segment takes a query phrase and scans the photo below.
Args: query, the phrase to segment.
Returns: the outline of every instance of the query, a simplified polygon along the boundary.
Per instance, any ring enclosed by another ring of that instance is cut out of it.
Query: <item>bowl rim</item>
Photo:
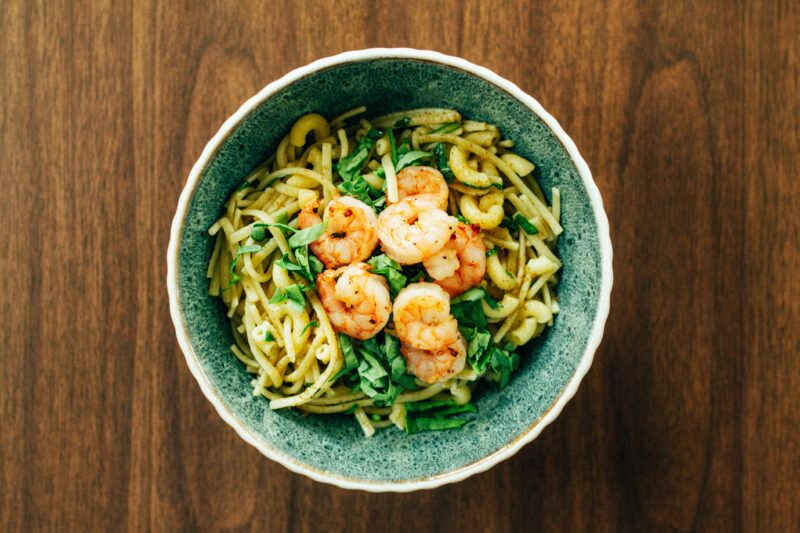
[[[204,394],[224,421],[233,428],[242,439],[260,451],[263,455],[290,470],[315,480],[347,489],[357,489],[373,492],[407,492],[438,487],[445,484],[457,482],[484,471],[516,454],[524,445],[534,440],[548,424],[557,418],[566,404],[574,395],[591,365],[595,353],[601,341],[610,306],[610,295],[613,282],[612,261],[613,254],[607,217],[599,190],[586,163],[572,140],[553,117],[533,98],[513,83],[488,69],[461,58],[434,51],[408,48],[370,48],[345,52],[320,59],[293,70],[267,85],[244,103],[226,120],[205,147],[193,166],[180,196],[176,212],[172,222],[167,257],[167,284],[170,312],[179,345],[191,372]],[[210,382],[202,368],[191,344],[181,308],[178,274],[180,260],[179,253],[185,219],[195,191],[205,170],[225,140],[247,116],[263,102],[284,88],[316,72],[345,64],[377,59],[405,59],[426,61],[465,71],[505,91],[528,108],[543,121],[565,149],[577,169],[590,201],[596,224],[600,249],[601,280],[597,308],[590,335],[579,364],[561,392],[541,416],[505,445],[472,463],[434,476],[408,480],[373,480],[347,477],[312,467],[272,446],[250,429],[228,406]]]

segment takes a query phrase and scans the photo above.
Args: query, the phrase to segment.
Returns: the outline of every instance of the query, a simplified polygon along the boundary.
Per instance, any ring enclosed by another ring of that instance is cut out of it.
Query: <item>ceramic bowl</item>
[[[171,314],[181,349],[201,389],[227,423],[267,457],[296,472],[342,487],[376,491],[410,491],[462,480],[512,456],[558,416],[588,370],[603,333],[612,285],[611,248],[607,220],[598,190],[588,168],[571,139],[537,101],[510,82],[484,68],[461,59],[432,52],[407,49],[367,49],[322,59],[293,71],[265,87],[225,121],[192,168],[173,221],[168,254],[168,288]],[[267,157],[299,116],[313,111],[331,117],[364,103],[371,117],[397,110],[424,107],[454,107],[466,117],[498,124],[506,138],[514,140],[517,152],[536,163],[539,182],[547,195],[554,185],[561,190],[563,234],[556,249],[564,264],[558,291],[561,312],[545,335],[524,348],[520,367],[504,390],[485,390],[476,401],[478,419],[459,430],[408,435],[396,429],[381,430],[367,440],[351,416],[305,416],[294,410],[271,411],[265,398],[253,397],[245,367],[228,351],[233,337],[221,303],[209,296],[205,270],[214,244],[206,231],[221,214],[226,199],[250,171]]]

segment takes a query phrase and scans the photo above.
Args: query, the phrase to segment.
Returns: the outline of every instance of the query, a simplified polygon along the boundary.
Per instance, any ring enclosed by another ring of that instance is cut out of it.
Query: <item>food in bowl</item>
[[[410,433],[460,428],[477,414],[471,399],[478,384],[488,382],[502,389],[520,363],[516,350],[544,332],[560,309],[555,291],[561,262],[554,251],[561,232],[559,188],[552,187],[550,205],[533,175],[534,164],[515,153],[512,140],[503,139],[498,125],[466,119],[454,109],[426,108],[395,112],[369,120],[363,105],[329,120],[314,112],[300,117],[268,158],[230,196],[223,216],[207,230],[216,240],[208,267],[209,293],[220,298],[227,308],[235,342],[229,349],[253,375],[253,395],[266,397],[272,410],[293,407],[312,414],[352,413],[367,437],[378,428],[395,427]]]

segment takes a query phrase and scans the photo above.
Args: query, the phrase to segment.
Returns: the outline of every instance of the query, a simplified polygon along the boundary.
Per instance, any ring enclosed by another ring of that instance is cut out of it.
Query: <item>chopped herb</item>
[[[457,304],[463,302],[475,302],[481,300],[486,295],[486,291],[481,287],[475,287],[468,290],[460,295],[456,297],[451,300],[451,304]]]
[[[526,233],[530,235],[534,235],[539,233],[538,229],[526,218],[520,213],[514,213],[513,219]]]
[[[467,225],[471,224],[469,220],[467,218],[460,214],[457,214],[456,217],[458,220],[464,224],[468,224]]]
[[[349,337],[339,332],[338,338],[344,359],[344,367],[333,377],[332,381],[334,381],[340,377],[348,373],[353,369],[357,367],[358,363],[352,344],[350,337]]]
[[[354,391],[362,391],[379,406],[392,405],[403,390],[415,390],[416,386],[413,377],[407,374],[405,361],[400,352],[400,341],[388,333],[383,332],[373,338],[362,341],[354,340],[339,333],[340,343],[345,360],[345,366],[333,379],[342,377]]]
[[[467,423],[468,419],[452,418],[457,415],[477,413],[476,407],[470,403],[459,405],[453,400],[429,400],[405,404],[406,414],[405,424],[407,433],[416,433],[422,431],[438,430],[458,428]]]
[[[317,240],[324,232],[327,227],[327,221],[325,221],[297,232],[289,238],[288,244],[292,248],[298,248],[302,246],[307,245]]]
[[[275,339],[271,333],[270,331],[267,331],[265,335],[265,339],[263,339],[267,342],[274,342],[275,340]]]
[[[300,266],[296,263],[292,262],[288,255],[289,254],[284,254],[280,259],[275,262],[276,265],[290,271],[298,271],[302,270]]]
[[[371,187],[361,174],[362,169],[374,147],[376,141],[382,136],[382,131],[371,128],[361,140],[352,153],[341,159],[335,168],[344,182],[337,185],[341,192],[354,197],[370,205],[377,210],[382,206],[383,194]]]
[[[490,360],[491,355],[487,350],[490,344],[491,336],[488,331],[480,331],[474,330],[472,337],[469,342],[467,350],[467,358],[470,364],[475,371],[480,373],[484,372]]]
[[[394,125],[394,128],[401,129],[403,129],[409,126],[411,120],[410,117],[406,116],[396,121]]]
[[[411,418],[407,417],[405,427],[406,433],[411,434],[427,431],[434,431],[460,428],[467,423],[467,420],[455,418]]]
[[[240,256],[246,253],[255,253],[261,251],[262,247],[259,245],[240,245],[235,253],[229,268],[230,280],[229,284],[222,290],[227,290],[233,285],[241,279],[235,272],[236,265]]]
[[[489,250],[487,250],[485,254],[487,258],[498,254],[498,248],[493,248]]]
[[[304,286],[302,287],[296,284],[294,284],[284,288],[278,288],[272,297],[270,298],[269,303],[274,304],[281,303],[288,300],[288,303],[291,310],[295,312],[300,312],[305,310],[306,299],[302,292],[309,287]]]
[[[433,149],[433,154],[438,170],[440,171],[447,182],[452,182],[456,179],[454,174],[448,163],[447,155],[444,143],[437,143]]]
[[[443,134],[450,133],[458,129],[461,125],[457,122],[451,122],[443,125],[437,128],[430,132],[430,134]]]
[[[489,350],[490,358],[490,367],[499,377],[499,387],[504,388],[508,383],[510,376],[519,366],[519,355],[513,352],[513,345],[508,344],[502,348],[493,345]]]
[[[312,254],[309,253],[308,245],[304,245],[295,249],[295,256],[300,267],[299,274],[310,282],[314,282],[316,276],[324,270],[324,266],[320,260]]]
[[[398,172],[404,168],[410,166],[424,158],[430,157],[433,155],[431,152],[419,151],[410,151],[398,157],[397,163],[395,165],[395,171]]]
[[[305,325],[302,329],[300,333],[301,336],[305,333],[307,329],[313,327],[315,328],[319,326],[318,321],[314,320]]]
[[[381,420],[381,417],[377,414],[372,414],[370,418],[374,421],[376,422]]]
[[[373,267],[371,271],[376,274],[384,276],[388,282],[392,298],[406,285],[407,279],[403,273],[401,265],[384,254],[380,254],[371,258],[366,262]]]

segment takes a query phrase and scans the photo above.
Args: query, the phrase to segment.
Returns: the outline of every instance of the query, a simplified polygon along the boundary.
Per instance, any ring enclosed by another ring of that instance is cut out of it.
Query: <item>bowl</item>
[[[572,140],[536,100],[493,72],[462,59],[433,52],[408,49],[371,49],[348,52],[313,62],[266,86],[228,118],[206,147],[192,169],[173,220],[168,253],[168,288],[171,314],[180,346],[200,388],[222,417],[245,440],[269,458],[300,474],[345,488],[378,492],[426,489],[462,480],[512,456],[558,416],[589,368],[601,338],[608,313],[612,278],[612,253],[607,220],[600,195],[589,170]],[[248,173],[268,156],[298,117],[314,111],[331,117],[364,103],[370,115],[421,107],[448,107],[458,109],[465,117],[498,124],[505,137],[515,141],[517,152],[537,164],[537,177],[545,192],[558,185],[561,193],[563,234],[556,249],[564,264],[558,290],[561,312],[545,335],[524,347],[520,367],[504,390],[488,390],[476,400],[478,419],[461,429],[408,435],[394,428],[380,431],[366,439],[352,417],[305,416],[294,410],[270,411],[267,399],[253,396],[245,368],[228,350],[233,337],[221,302],[209,296],[205,270],[214,244],[206,231],[221,214],[226,199]]]

